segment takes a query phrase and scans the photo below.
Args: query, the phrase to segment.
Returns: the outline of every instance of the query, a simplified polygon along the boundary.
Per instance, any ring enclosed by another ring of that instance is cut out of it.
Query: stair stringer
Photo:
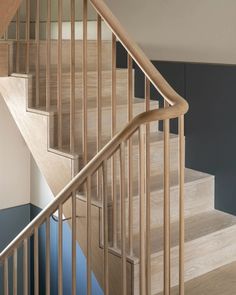
[[[53,122],[53,113],[43,112],[28,108],[28,103],[29,97],[28,93],[30,80],[30,76],[25,75],[6,77],[0,78],[0,95],[4,100],[20,131],[41,172],[44,176],[53,194],[56,195],[60,192],[71,179],[77,170],[78,156],[69,154],[50,148],[50,136],[53,126],[50,122]]]

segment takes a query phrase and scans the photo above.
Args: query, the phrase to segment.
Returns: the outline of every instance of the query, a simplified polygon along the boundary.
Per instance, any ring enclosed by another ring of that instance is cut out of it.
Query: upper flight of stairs
[[[46,112],[45,107],[45,61],[42,57],[42,61],[39,105],[35,105],[32,84],[34,77],[21,75],[13,75],[12,77],[0,78],[0,98],[4,99],[36,161],[54,194],[60,191],[81,168],[82,148],[82,115],[81,108],[83,95],[82,90],[81,62],[76,69],[76,141],[75,154],[69,154],[69,89],[68,50],[69,42],[65,41],[63,46],[63,98],[63,146],[60,150],[57,145],[56,126],[57,111],[56,106],[56,58],[52,55],[51,86],[51,98],[52,106],[50,112]],[[233,295],[233,293],[206,293],[207,288],[199,292],[201,283],[206,278],[217,277],[218,273],[222,271],[227,274],[227,267],[220,268],[236,260],[236,217],[214,210],[214,177],[208,174],[185,168],[185,212],[186,230],[185,279],[187,283],[187,294],[215,294]],[[158,130],[158,123],[151,124],[151,236],[152,294],[160,294],[163,288],[163,234],[162,230],[163,216],[163,152],[164,148],[163,133]],[[172,262],[171,271],[173,287],[178,284],[178,203],[178,136],[171,133],[170,140],[171,182],[171,250]],[[133,199],[134,207],[133,211],[134,219],[133,229],[134,235],[134,256],[128,258],[127,266],[128,286],[128,294],[139,294],[139,207],[137,181],[138,177],[138,147],[136,138],[133,142]],[[89,41],[88,84],[88,122],[89,156],[90,160],[96,153],[96,111],[96,45],[95,41]],[[103,41],[102,104],[102,139],[104,145],[111,137],[111,41]],[[103,275],[101,271],[103,247],[100,237],[101,225],[101,202],[95,201],[92,207],[92,222],[93,270],[98,281],[103,285]],[[127,69],[117,69],[117,130],[121,130],[127,122]],[[121,277],[116,268],[121,266],[120,249],[110,247],[109,257],[110,277],[110,295],[120,295]],[[82,218],[77,219],[78,233],[77,239],[86,254],[86,221]],[[86,210],[82,192],[77,197],[77,215],[83,218]],[[143,98],[133,98],[134,115],[142,112],[145,108]],[[81,52],[81,41],[76,41],[76,52],[78,59],[82,61]],[[109,205],[110,226],[112,223],[112,211],[114,203],[110,200]],[[40,46],[41,56],[45,56],[46,45],[43,41]],[[64,209],[65,216],[71,216],[69,205],[65,204]],[[118,245],[120,236],[120,220],[119,215],[117,220],[118,228]],[[34,50],[31,50],[31,67],[34,67]],[[108,176],[108,193],[111,194],[111,178]],[[152,101],[151,108],[158,108],[158,102]],[[24,67],[24,59],[22,54],[20,69]],[[96,199],[96,193],[94,189],[92,198]],[[120,210],[119,200],[116,207]],[[56,43],[52,45],[56,51]],[[112,226],[109,233],[112,234]]]

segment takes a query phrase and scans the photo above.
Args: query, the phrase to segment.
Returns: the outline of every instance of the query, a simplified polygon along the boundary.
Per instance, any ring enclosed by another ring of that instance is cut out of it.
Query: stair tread
[[[232,215],[219,211],[215,210],[211,210],[189,217],[185,219],[185,242],[187,243],[194,240],[210,234],[224,229],[232,226],[236,224],[236,217]],[[162,241],[163,233],[163,227],[151,229],[151,235],[152,239],[151,244],[151,252],[153,256],[158,255],[159,252],[163,250],[163,239]],[[179,236],[178,232],[179,222],[175,222],[171,224],[171,247],[174,247],[178,245],[178,240]],[[139,235],[134,235],[134,252],[138,257],[138,245]]]
[[[205,181],[214,176],[201,172],[187,168],[185,168],[185,186],[188,185],[192,185],[193,183]],[[158,174],[160,175],[151,175],[150,180],[150,189],[151,193],[153,192],[160,191],[158,192],[163,191],[163,174]],[[170,189],[173,189],[178,188],[178,171],[171,171],[170,174]],[[133,188],[134,197],[138,195],[138,186],[134,183]],[[116,202],[119,202],[119,198],[118,201]]]
[[[236,261],[226,265],[200,276],[185,283],[185,294],[188,295],[231,295],[235,294],[236,286]],[[171,295],[178,295],[179,293],[178,287],[174,287],[171,291]],[[163,293],[159,293],[155,295],[163,295]]]
[[[102,99],[102,108],[111,108],[111,96],[103,96]],[[97,104],[96,99],[92,98],[89,98],[87,102],[87,106],[89,110],[92,109],[96,110],[95,109],[97,108]],[[68,101],[62,101],[62,113],[65,114],[69,114],[70,112],[70,102]],[[82,111],[82,99],[76,99],[75,102],[75,113],[81,113]],[[122,99],[122,98],[118,96],[117,103],[117,108],[125,106],[127,106],[127,99]],[[135,97],[133,99],[133,105],[136,104],[144,104],[144,99]],[[40,111],[46,111],[46,106],[37,106],[33,108]],[[51,113],[52,112],[56,112],[57,110],[57,106],[56,104],[52,104],[50,108]],[[158,105],[157,101],[152,100],[154,101],[151,101],[151,108],[156,106]]]

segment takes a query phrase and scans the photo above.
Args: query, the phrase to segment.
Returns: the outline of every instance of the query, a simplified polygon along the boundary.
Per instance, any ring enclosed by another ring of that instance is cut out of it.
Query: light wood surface
[[[214,178],[210,175],[198,172],[190,169],[185,169],[185,193],[186,197],[185,202],[185,216],[186,218],[214,209]],[[150,190],[151,214],[151,218],[150,220],[152,229],[163,225],[163,186],[162,179],[163,175],[155,175],[151,177]],[[171,174],[170,198],[171,202],[171,222],[178,222],[179,205],[178,184],[177,186],[178,176],[177,171],[173,171]],[[133,184],[133,232],[138,235],[139,229],[139,200],[137,182]],[[109,208],[109,215],[111,221],[112,209],[112,201]],[[117,210],[120,211],[120,205],[118,201]],[[126,215],[128,219],[128,210],[127,208]],[[120,233],[120,229],[118,226],[118,234]],[[107,191],[110,191],[109,186]],[[120,224],[119,219],[117,224]],[[127,201],[126,200],[128,206],[128,199]]]
[[[13,69],[13,43],[11,42],[0,42],[0,77],[8,76],[8,75],[12,73]]]
[[[213,211],[202,214],[193,216],[192,218],[186,220],[186,233],[185,256],[185,281],[188,281],[211,271],[226,264],[230,263],[236,260],[236,217],[220,212]],[[163,285],[163,251],[161,250],[152,254],[151,259],[152,263],[151,267],[152,279],[152,294],[154,294],[162,291]],[[171,273],[172,281],[171,286],[174,286],[178,284],[178,273],[179,247],[173,245],[171,252]],[[136,263],[134,273],[135,278],[134,281],[134,295],[138,290],[138,280],[139,270],[138,265]],[[158,243],[154,242],[156,248],[158,247],[160,242],[158,238]],[[175,240],[173,237],[173,244]]]
[[[7,28],[10,22],[14,16],[19,6],[20,6],[21,0],[12,0],[4,1],[6,0],[1,0],[0,3],[0,37],[3,35]]]
[[[234,262],[229,264],[222,267],[216,269],[210,272],[195,279],[191,280],[185,284],[185,294],[188,295],[234,295],[236,291],[236,262]],[[170,291],[172,295],[178,295],[178,288],[174,288]],[[157,295],[163,295],[161,292]]]
[[[28,78],[10,77],[5,78],[0,78],[0,89],[1,99],[4,99],[14,119],[26,142],[41,171],[49,185],[53,193],[56,194],[69,182],[72,176],[72,160],[70,156],[66,157],[59,154],[56,150],[53,152],[48,152],[49,145],[48,142],[49,138],[48,127],[49,114],[43,113],[41,114],[37,113],[27,112],[28,82]],[[54,171],[62,171],[59,173],[54,174]]]
[[[111,70],[111,41],[104,41],[104,39],[101,43],[101,70]],[[87,43],[88,56],[87,63],[88,71],[96,71],[96,64],[97,54],[96,41],[88,40]],[[66,69],[69,65],[70,55],[70,40],[62,40],[61,56],[62,62],[62,70]],[[83,42],[80,40],[75,40],[74,44],[75,48],[75,52],[76,62],[75,64],[78,70],[82,71],[82,54]],[[45,40],[41,40],[39,45],[40,63],[42,68],[45,68],[47,61],[45,57],[47,54],[47,43]],[[26,57],[25,54],[26,44],[24,41],[20,41],[19,51],[20,59],[20,70],[24,72],[25,68],[25,61]],[[30,54],[29,59],[31,72],[32,70],[33,72],[36,55],[36,44],[33,40],[29,41],[30,50]],[[51,40],[50,45],[52,53],[57,51],[57,40]],[[50,61],[52,66],[57,66],[57,55],[51,54],[51,58]],[[13,42],[14,46],[14,50],[16,50],[16,42]]]

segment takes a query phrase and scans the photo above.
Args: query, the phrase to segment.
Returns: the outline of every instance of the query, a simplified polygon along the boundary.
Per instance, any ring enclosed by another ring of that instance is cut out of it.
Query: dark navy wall
[[[71,294],[71,287],[72,283],[71,280],[72,258],[71,251],[72,247],[71,238],[71,229],[67,222],[63,222],[63,290],[64,294]],[[51,295],[58,295],[57,288],[57,255],[58,243],[57,245],[58,237],[58,222],[51,218],[50,231],[51,229]],[[77,269],[77,295],[86,295],[86,259],[83,253],[78,244],[76,249],[77,257],[76,265]],[[45,246],[46,227],[44,225],[40,227],[39,236],[40,253],[39,254],[40,260],[39,258],[40,275],[40,293],[41,295],[45,294],[45,261],[46,257]],[[97,295],[102,295],[103,292],[96,279],[94,275],[92,275],[92,294]],[[31,205],[31,218],[33,219],[41,210],[36,207]],[[31,294],[33,294],[33,284],[31,286]],[[32,254],[33,252],[33,240],[31,247]],[[31,266],[33,270],[33,260]],[[31,281],[33,282],[33,277]]]
[[[30,221],[30,204],[19,206],[11,208],[5,209],[0,210],[0,251],[2,251],[17,235]],[[19,267],[18,274],[18,294],[23,294],[22,275],[22,269],[19,265],[22,265],[22,261],[23,255],[22,248],[20,248],[18,252],[18,261]],[[9,259],[9,274],[10,274],[9,278],[10,294],[12,294],[12,265],[13,267],[12,259]],[[0,266],[0,295],[3,295],[3,268],[4,267]]]
[[[236,113],[236,66],[232,65],[210,64],[187,63],[183,62],[153,61],[153,63],[176,91],[186,98],[189,103],[190,108],[185,120],[186,150],[186,166],[188,167],[215,175],[215,207],[220,210],[236,215]],[[138,97],[144,97],[144,77],[139,68],[135,64],[135,95]],[[117,43],[117,65],[122,68],[127,66],[126,60],[127,56],[121,44]],[[158,99],[162,105],[162,100],[158,94],[152,89],[151,93],[152,99]],[[177,121],[171,122],[171,132],[177,132]]]
[[[0,210],[0,240],[1,250],[3,250],[8,243],[42,210],[30,204],[27,205],[11,208],[4,210]],[[71,229],[67,222],[63,222],[63,284],[64,294],[71,294],[71,263],[72,259],[71,252]],[[50,228],[51,230],[51,279],[51,295],[57,295],[57,251],[58,247],[57,243],[58,239],[58,224],[55,220],[51,218]],[[78,244],[77,245],[77,259],[76,263],[77,267],[77,295],[86,295],[86,259]],[[46,254],[45,249],[46,245],[45,240],[45,224],[39,228],[39,256],[40,278],[40,294],[45,295],[45,266]],[[33,295],[34,291],[33,283],[34,279],[33,242],[33,238],[31,238],[29,250],[30,284],[30,294]],[[20,248],[18,252],[18,294],[23,295],[23,278],[22,276],[23,272],[21,267],[23,255],[22,248]],[[92,295],[102,295],[103,293],[94,275],[92,275]],[[12,294],[12,259],[9,259],[9,278],[10,294]],[[0,295],[3,295],[3,268],[1,265],[0,270]]]
[[[215,208],[234,214],[236,214],[236,139],[236,117],[235,113],[236,103],[236,66],[201,64],[185,64],[186,90],[186,96],[190,106],[190,110],[186,120],[186,144],[187,148],[186,161],[188,166],[197,169],[208,172],[216,176],[216,183]]]

